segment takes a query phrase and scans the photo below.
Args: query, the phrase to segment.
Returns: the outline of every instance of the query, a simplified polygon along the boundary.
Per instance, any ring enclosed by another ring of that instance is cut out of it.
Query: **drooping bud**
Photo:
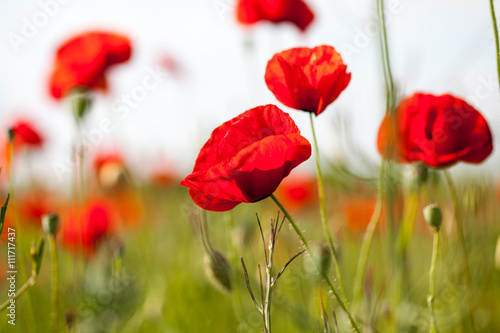
[[[426,206],[423,211],[424,218],[428,224],[432,227],[437,231],[438,231],[442,223],[443,215],[442,217],[442,212],[439,205],[437,203],[433,203]]]
[[[230,265],[228,261],[223,254],[216,250],[213,250],[205,256],[205,270],[208,277],[213,284],[219,289],[224,292],[230,292],[232,289],[232,270]]]
[[[417,191],[420,187],[426,183],[428,175],[428,167],[425,163],[421,162],[413,162],[415,163],[408,164],[405,169],[405,181],[407,188],[411,191]]]
[[[15,138],[15,129],[12,127],[11,127],[7,130],[7,134],[8,136],[9,142],[13,142]]]
[[[88,92],[83,91],[78,91],[73,94],[72,101],[72,106],[75,117],[78,120],[82,119],[88,111],[89,111],[92,104],[92,95]]]
[[[51,235],[56,235],[54,234],[58,231],[59,225],[59,216],[54,213],[50,212],[45,214],[42,217],[42,227],[45,233]]]
[[[325,244],[315,244],[311,246],[311,256],[308,261],[314,265],[319,270],[320,276],[324,276],[328,274],[330,268],[332,263],[332,255],[329,246]]]
[[[38,275],[42,264],[43,252],[44,248],[45,240],[42,236],[39,236],[36,241],[33,242],[30,251],[32,262],[32,269],[35,274]]]

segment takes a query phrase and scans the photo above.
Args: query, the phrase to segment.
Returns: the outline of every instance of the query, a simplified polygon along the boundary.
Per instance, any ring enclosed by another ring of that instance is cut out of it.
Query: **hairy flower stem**
[[[495,38],[496,54],[497,70],[497,74],[499,82],[499,90],[500,88],[500,45],[499,36],[496,18],[494,6],[494,1],[490,0],[490,8],[492,19],[494,34]]]
[[[455,220],[457,232],[459,246],[461,254],[462,260],[462,272],[463,278],[466,288],[465,296],[466,296],[468,307],[468,314],[473,333],[477,331],[476,330],[475,321],[473,311],[474,313],[474,308],[472,300],[471,290],[471,283],[468,258],[463,232],[463,227],[462,218],[460,213],[460,209],[459,205],[457,192],[449,171],[445,169],[444,173],[454,206],[455,214]]]
[[[23,294],[27,289],[35,284],[38,277],[38,274],[35,272],[33,272],[29,279],[25,282],[23,286],[21,286],[14,296],[10,298],[8,298],[5,302],[0,305],[0,311],[3,311],[9,305],[11,300],[15,300]]]
[[[48,237],[50,256],[51,254],[52,276],[51,299],[51,333],[58,333],[58,322],[59,304],[58,299],[59,277],[59,269],[57,247],[56,242],[54,234],[50,234],[46,237]]]
[[[347,307],[349,310],[349,306],[347,302],[347,298],[343,281],[338,260],[338,256],[335,248],[327,222],[324,190],[322,173],[320,163],[319,149],[318,147],[313,118],[313,113],[309,113],[310,115],[310,120],[313,137],[314,145],[315,157],[315,161],[317,172],[318,178],[318,193],[319,197],[320,209],[321,220],[324,232],[327,238],[334,261],[336,272],[337,279],[339,284],[340,290],[342,296],[346,302]]]
[[[327,275],[325,271],[320,269],[318,261],[313,258],[314,255],[311,250],[307,241],[295,222],[291,217],[287,211],[276,197],[272,194],[270,195],[272,199],[285,215],[293,229],[297,235],[310,256],[313,260],[318,271],[324,279],[328,285],[330,290],[339,304],[342,309],[346,314],[351,325],[353,330],[359,333],[361,333],[361,331],[358,324],[346,303],[340,295],[336,289],[333,283]]]
[[[383,188],[382,179],[385,161],[383,159],[378,182],[378,193],[376,206],[371,217],[367,228],[364,235],[359,256],[357,268],[354,283],[354,297],[353,299],[354,309],[357,310],[361,304],[363,292],[363,286],[364,278],[372,241],[376,229],[381,218],[382,205],[383,201]]]
[[[439,245],[439,230],[435,230],[434,233],[433,249],[432,256],[431,265],[429,275],[429,290],[428,303],[431,317],[429,333],[439,333],[437,326],[434,309],[435,291],[435,272],[437,264]]]

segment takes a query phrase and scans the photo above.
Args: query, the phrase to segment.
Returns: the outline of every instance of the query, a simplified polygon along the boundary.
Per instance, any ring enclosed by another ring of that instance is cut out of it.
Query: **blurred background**
[[[43,149],[17,150],[15,167],[16,203],[9,206],[6,223],[17,228],[18,266],[26,271],[18,276],[18,286],[29,277],[31,241],[41,233],[40,216],[51,209],[61,214],[61,229],[57,238],[60,257],[60,328],[76,324],[75,332],[255,332],[261,329],[261,319],[247,293],[239,256],[245,256],[252,286],[258,286],[257,264],[262,264],[262,244],[254,216],[257,211],[268,236],[270,219],[276,219],[277,209],[269,199],[251,205],[243,204],[226,213],[207,212],[207,235],[200,235],[201,214],[179,181],[192,170],[197,154],[215,127],[251,108],[272,102],[291,114],[305,137],[312,141],[308,114],[281,106],[263,81],[267,61],[277,52],[296,46],[332,45],[339,51],[353,76],[348,88],[315,121],[325,173],[327,213],[334,240],[339,243],[340,263],[350,291],[363,234],[375,208],[379,159],[376,147],[377,132],[385,110],[385,94],[375,0],[306,0],[316,18],[304,33],[291,23],[240,25],[235,18],[236,0],[37,0],[1,0],[0,9],[0,166],[4,165],[7,129],[20,119],[30,121],[44,139]],[[494,153],[480,166],[461,163],[451,169],[457,181],[477,309],[478,326],[488,331],[500,330],[500,247],[498,222],[500,101],[491,18],[487,1],[451,0],[387,0],[385,6],[390,60],[398,96],[402,98],[418,91],[436,94],[450,93],[466,100],[484,115],[493,131]],[[394,184],[394,201],[383,209],[366,276],[364,317],[383,332],[396,313],[407,332],[428,331],[427,292],[432,233],[419,212],[430,196],[443,207],[444,253],[437,269],[437,289],[442,307],[437,317],[443,331],[463,328],[463,291],[454,282],[461,269],[455,238],[453,205],[440,172],[430,171],[426,196],[415,207],[415,234],[409,246],[404,300],[391,304],[392,233],[402,218],[405,193],[403,169],[395,167],[384,173],[388,187]],[[108,71],[109,93],[96,93],[93,106],[82,127],[85,156],[85,183],[78,185],[72,148],[76,143],[76,127],[68,100],[56,101],[50,97],[48,83],[57,48],[72,36],[92,30],[103,30],[128,36],[132,42],[132,59]],[[273,324],[277,332],[322,332],[318,295],[324,295],[327,310],[336,306],[307,260],[301,257],[285,272],[275,295]],[[311,158],[281,184],[276,193],[315,245],[322,242],[314,164]],[[48,332],[50,313],[50,259],[46,253],[37,284],[19,299],[17,332]],[[201,237],[211,238],[212,245],[230,261],[233,293],[206,278],[215,271],[209,267],[211,252],[202,246]],[[280,268],[301,248],[294,233],[284,227],[275,257]],[[2,236],[0,256],[0,294],[6,295],[7,245]],[[85,209],[79,220],[93,227],[79,234],[74,207]],[[0,179],[4,197],[9,184],[3,170]],[[4,319],[0,321],[0,332],[11,328]],[[349,329],[339,320],[340,331]]]
[[[55,49],[74,34],[97,29],[108,30],[129,36],[134,44],[131,62],[111,69],[109,76],[110,94],[99,94],[84,130],[91,153],[111,149],[121,151],[131,166],[146,177],[156,167],[170,168],[181,175],[189,174],[199,149],[216,126],[250,108],[267,103],[276,104],[291,114],[306,137],[311,139],[307,114],[288,109],[279,103],[267,88],[263,79],[267,61],[278,51],[297,46],[333,45],[342,55],[352,75],[351,84],[317,121],[320,146],[324,156],[333,161],[344,160],[359,173],[369,175],[374,171],[366,165],[377,163],[376,136],[384,110],[384,89],[376,21],[375,0],[311,0],[307,2],[317,17],[304,33],[290,23],[274,24],[264,22],[244,28],[235,19],[235,0],[96,1],[66,0],[15,1],[0,2],[0,127],[7,128],[11,122],[21,116],[32,121],[46,139],[46,149],[31,155],[31,172],[50,186],[60,186],[71,174],[66,167],[75,130],[68,104],[52,100],[48,93],[48,78],[53,66]],[[484,114],[494,132],[494,147],[499,143],[500,107],[495,64],[494,42],[488,4],[461,0],[434,1],[430,0],[392,1],[385,4],[391,65],[400,97],[420,91],[438,94],[449,92],[465,99]],[[152,70],[160,73],[158,84],[143,97],[139,87]],[[490,158],[475,171],[494,172],[500,158],[496,148]],[[112,129],[106,133],[98,132],[101,119],[110,119]],[[453,169],[467,175],[471,167],[463,164]],[[124,100],[133,93],[138,97],[127,105]],[[304,168],[314,167],[311,160]],[[18,177],[22,178],[23,171],[19,170]]]

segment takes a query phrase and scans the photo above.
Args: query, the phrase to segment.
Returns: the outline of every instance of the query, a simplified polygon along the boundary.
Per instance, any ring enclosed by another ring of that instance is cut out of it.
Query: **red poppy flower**
[[[343,64],[341,56],[332,46],[323,45],[313,48],[294,48],[275,54],[272,59],[268,62],[265,75],[265,80],[269,89],[282,104],[295,109],[311,112],[317,115],[324,111],[328,105],[332,103],[349,84],[352,75],[347,72],[347,66]]]
[[[96,252],[100,244],[110,233],[117,222],[117,214],[112,205],[108,202],[104,200],[93,200],[88,203],[82,213],[82,217],[79,221],[74,214],[70,214],[66,224],[63,225],[62,232],[63,243],[72,250],[82,253],[86,255],[90,255]]]
[[[125,163],[123,157],[119,153],[115,152],[109,152],[107,153],[101,153],[96,156],[94,160],[94,166],[99,184],[106,188],[112,188],[120,184],[123,179],[125,167]]]
[[[265,105],[249,110],[216,128],[207,142],[202,148],[198,156],[192,173],[182,181],[181,185],[191,188],[189,193],[196,204],[205,209],[215,211],[226,211],[231,209],[242,202],[254,202],[264,199],[274,192],[282,180],[298,165],[309,158],[311,154],[311,147],[309,142],[303,137],[294,122],[289,116],[274,105]]]
[[[43,144],[43,138],[31,123],[27,121],[23,120],[19,120],[13,124],[11,128],[14,133],[14,141],[16,146],[23,147],[21,146],[41,147]]]
[[[50,93],[54,98],[59,99],[65,96],[74,88],[82,87],[85,89],[100,89],[105,91],[107,88],[105,73],[110,66],[127,61],[131,55],[131,43],[129,39],[120,35],[102,32],[89,32],[74,37],[62,45],[58,50],[56,54],[55,66],[50,79]]]
[[[484,117],[476,110],[464,101],[448,94],[437,96],[428,94],[416,93],[402,101],[397,108],[394,116],[386,116],[381,125],[378,135],[378,150],[386,158],[396,159],[402,162],[422,161],[432,167],[447,167],[459,161],[473,163],[479,163],[486,159],[492,151],[492,136],[488,125]]]
[[[300,30],[304,31],[314,19],[314,14],[302,0],[239,0],[236,8],[237,20],[243,24],[253,24],[259,21],[269,21],[275,23],[290,22],[296,25]]]
[[[291,176],[285,179],[277,191],[280,200],[285,207],[290,210],[299,210],[307,207],[318,199],[317,196],[318,192],[316,178],[310,175],[301,175],[297,176]]]

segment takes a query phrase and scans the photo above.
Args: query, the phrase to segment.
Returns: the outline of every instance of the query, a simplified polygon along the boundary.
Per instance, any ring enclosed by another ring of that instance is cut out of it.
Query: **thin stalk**
[[[437,326],[434,309],[435,291],[435,272],[437,264],[439,245],[439,230],[435,230],[434,233],[433,249],[432,256],[430,271],[429,276],[429,290],[428,303],[431,317],[430,328],[429,333],[439,333]]]
[[[267,333],[271,333],[271,309],[272,291],[273,285],[272,272],[272,268],[274,252],[274,246],[269,246],[269,257],[268,264],[266,267],[266,272],[267,276],[266,283],[266,291],[264,307],[263,311],[264,311],[266,329],[267,328]]]
[[[329,287],[332,293],[342,309],[346,314],[348,318],[353,330],[359,333],[362,333],[357,322],[354,318],[348,307],[343,299],[338,292],[330,279],[324,271],[320,269],[319,264],[316,260],[312,260],[315,264],[318,271],[325,280]],[[272,194],[270,195],[272,199],[285,215],[293,229],[297,235],[310,256],[313,257],[313,254],[311,250],[307,241],[295,222],[291,217],[287,210],[283,206],[277,198]]]
[[[336,270],[336,274],[342,296],[346,302],[347,307],[349,308],[347,301],[347,297],[339,265],[337,252],[336,252],[328,225],[327,221],[324,190],[322,173],[320,163],[320,158],[313,118],[313,113],[309,113],[310,115],[310,120],[313,137],[315,154],[315,159],[318,178],[318,193],[319,197],[320,209],[321,220],[324,232],[327,238],[334,261],[335,268]]]
[[[56,333],[58,332],[59,302],[58,300],[59,278],[59,269],[57,247],[55,237],[55,235],[52,234],[48,235],[49,246],[49,250],[51,255],[52,275],[51,301],[51,332]]]
[[[462,260],[462,273],[463,277],[466,287],[466,294],[467,302],[469,309],[468,313],[472,328],[473,332],[477,332],[476,331],[475,321],[473,313],[474,308],[472,300],[471,290],[471,282],[470,275],[468,258],[463,232],[463,226],[458,199],[457,191],[450,174],[448,170],[444,169],[444,173],[454,206],[455,214],[455,220],[457,232],[459,246],[461,254]]]
[[[2,311],[9,305],[11,300],[15,300],[19,297],[30,287],[34,285],[38,277],[38,276],[34,271],[28,280],[27,280],[23,286],[21,286],[17,292],[13,297],[9,298],[3,303],[0,306],[0,311]]]
[[[382,165],[380,170],[376,208],[374,210],[363,238],[354,282],[354,296],[353,303],[357,309],[361,303],[363,292],[363,285],[366,268],[373,238],[376,229],[381,218],[382,205],[383,201],[383,188],[382,184],[383,168],[384,161],[382,161]]]
[[[386,113],[391,113],[394,108],[395,104],[394,84],[392,74],[390,63],[388,48],[388,44],[386,27],[384,9],[384,0],[376,0],[378,13],[381,29],[381,50],[383,61],[383,67],[385,80],[386,94]]]
[[[495,38],[496,54],[497,70],[497,74],[499,82],[499,90],[500,88],[500,47],[499,36],[496,18],[494,6],[494,1],[490,0],[490,8],[492,19],[494,34]]]

